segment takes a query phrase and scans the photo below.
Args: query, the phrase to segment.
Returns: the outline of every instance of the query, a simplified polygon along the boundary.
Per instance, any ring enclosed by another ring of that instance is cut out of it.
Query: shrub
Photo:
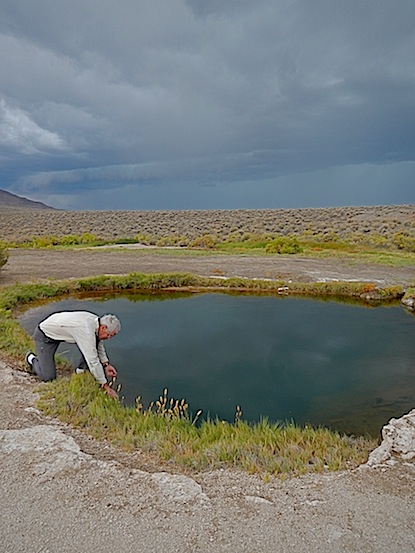
[[[415,238],[411,236],[408,233],[400,232],[394,234],[392,239],[393,243],[398,249],[405,250],[411,252],[415,252]]]
[[[211,249],[215,247],[217,245],[218,239],[210,235],[206,234],[202,236],[195,239],[190,243],[190,247],[195,248],[207,249]]]
[[[157,241],[156,245],[159,247],[172,246],[186,246],[188,241],[186,237],[174,235],[170,235],[162,237],[158,240]]]
[[[93,244],[97,242],[99,240],[97,236],[96,235],[91,233],[86,232],[81,235],[80,240],[79,242],[83,244]]]
[[[291,254],[301,253],[303,250],[298,241],[296,237],[281,237],[276,238],[270,242],[265,246],[266,253]]]
[[[387,247],[388,245],[388,237],[384,236],[374,233],[369,238],[368,242],[374,246],[377,247]]]
[[[8,259],[8,251],[6,248],[5,243],[4,245],[1,241],[0,244],[0,270],[6,263]]]
[[[58,245],[59,243],[59,238],[56,236],[37,236],[39,237],[34,237],[31,242],[32,246],[35,248],[45,248],[50,247],[54,245]]]
[[[135,237],[135,241],[140,244],[145,245],[155,245],[156,240],[152,237],[148,235],[144,234],[137,234]]]
[[[79,237],[78,237],[74,235],[64,235],[66,236],[62,236],[59,240],[59,244],[62,245],[75,245],[79,244]]]

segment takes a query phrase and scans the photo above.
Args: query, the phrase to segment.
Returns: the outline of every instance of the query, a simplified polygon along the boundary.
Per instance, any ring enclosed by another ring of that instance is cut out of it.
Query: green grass
[[[8,256],[9,256],[6,244],[2,241],[0,239],[0,271],[4,264],[6,264],[8,260]]]
[[[35,236],[24,241],[3,243],[1,247],[50,248],[78,248],[130,244],[140,244],[156,246],[151,252],[161,254],[170,251],[168,247],[175,246],[173,250],[175,254],[186,255],[184,251],[195,256],[195,252],[247,255],[264,255],[299,254],[317,257],[345,257],[360,261],[397,266],[403,266],[415,263],[415,238],[408,234],[396,233],[388,239],[373,232],[366,237],[360,234],[351,236],[347,239],[342,239],[335,233],[322,234],[313,236],[308,233],[287,236],[269,233],[236,233],[224,238],[207,234],[191,239],[181,236],[172,235],[161,238],[141,235],[134,237],[120,237],[112,239],[104,239],[90,233],[79,235],[55,235]],[[141,250],[140,255],[146,254]]]
[[[302,251],[295,253],[280,254],[266,252],[266,243],[236,243],[219,243],[215,248],[207,249],[158,247],[147,249],[124,250],[124,253],[128,251],[133,255],[139,256],[158,255],[162,256],[201,257],[216,255],[227,256],[231,255],[244,256],[272,257],[283,255],[331,259],[330,258],[346,260],[349,264],[366,263],[396,267],[403,267],[415,265],[415,253],[395,249],[381,250],[371,247],[360,247],[347,244],[323,244],[317,245],[300,242]],[[107,249],[116,255],[118,250]]]
[[[110,399],[107,395],[101,392],[90,374],[66,377],[40,387],[40,397],[38,405],[45,413],[88,431],[94,437],[108,440],[117,446],[129,451],[140,449],[174,466],[197,471],[229,467],[263,475],[296,475],[308,472],[332,471],[354,467],[366,461],[368,454],[376,445],[374,440],[348,437],[324,428],[298,427],[292,424],[271,423],[264,419],[254,425],[240,420],[234,423],[218,420],[201,420],[199,424],[194,424],[194,417],[186,411],[180,417],[167,410],[163,412],[155,406],[146,409],[127,407]]]

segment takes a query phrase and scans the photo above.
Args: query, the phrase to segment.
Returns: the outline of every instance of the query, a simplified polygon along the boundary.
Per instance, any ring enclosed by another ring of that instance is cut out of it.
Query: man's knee
[[[52,381],[56,379],[56,376],[48,377],[47,377],[43,375],[38,375],[40,379],[44,382],[48,382]]]
[[[34,358],[32,366],[34,372],[42,381],[47,382],[56,379],[56,369],[54,365],[48,367],[42,366],[38,358]]]

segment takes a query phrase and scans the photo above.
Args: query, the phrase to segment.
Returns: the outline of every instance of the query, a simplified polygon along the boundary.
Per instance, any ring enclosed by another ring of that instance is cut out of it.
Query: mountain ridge
[[[0,189],[0,208],[9,208],[32,209],[50,209],[55,210],[56,208],[50,206],[42,202],[29,200],[29,199],[14,194],[3,189]]]

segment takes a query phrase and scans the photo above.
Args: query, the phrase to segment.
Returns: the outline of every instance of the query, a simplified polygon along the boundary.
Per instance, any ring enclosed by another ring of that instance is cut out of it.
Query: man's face
[[[98,329],[97,335],[99,339],[100,340],[104,340],[108,339],[112,337],[117,333],[115,332],[110,333],[107,329],[107,326],[105,325],[100,325]]]

